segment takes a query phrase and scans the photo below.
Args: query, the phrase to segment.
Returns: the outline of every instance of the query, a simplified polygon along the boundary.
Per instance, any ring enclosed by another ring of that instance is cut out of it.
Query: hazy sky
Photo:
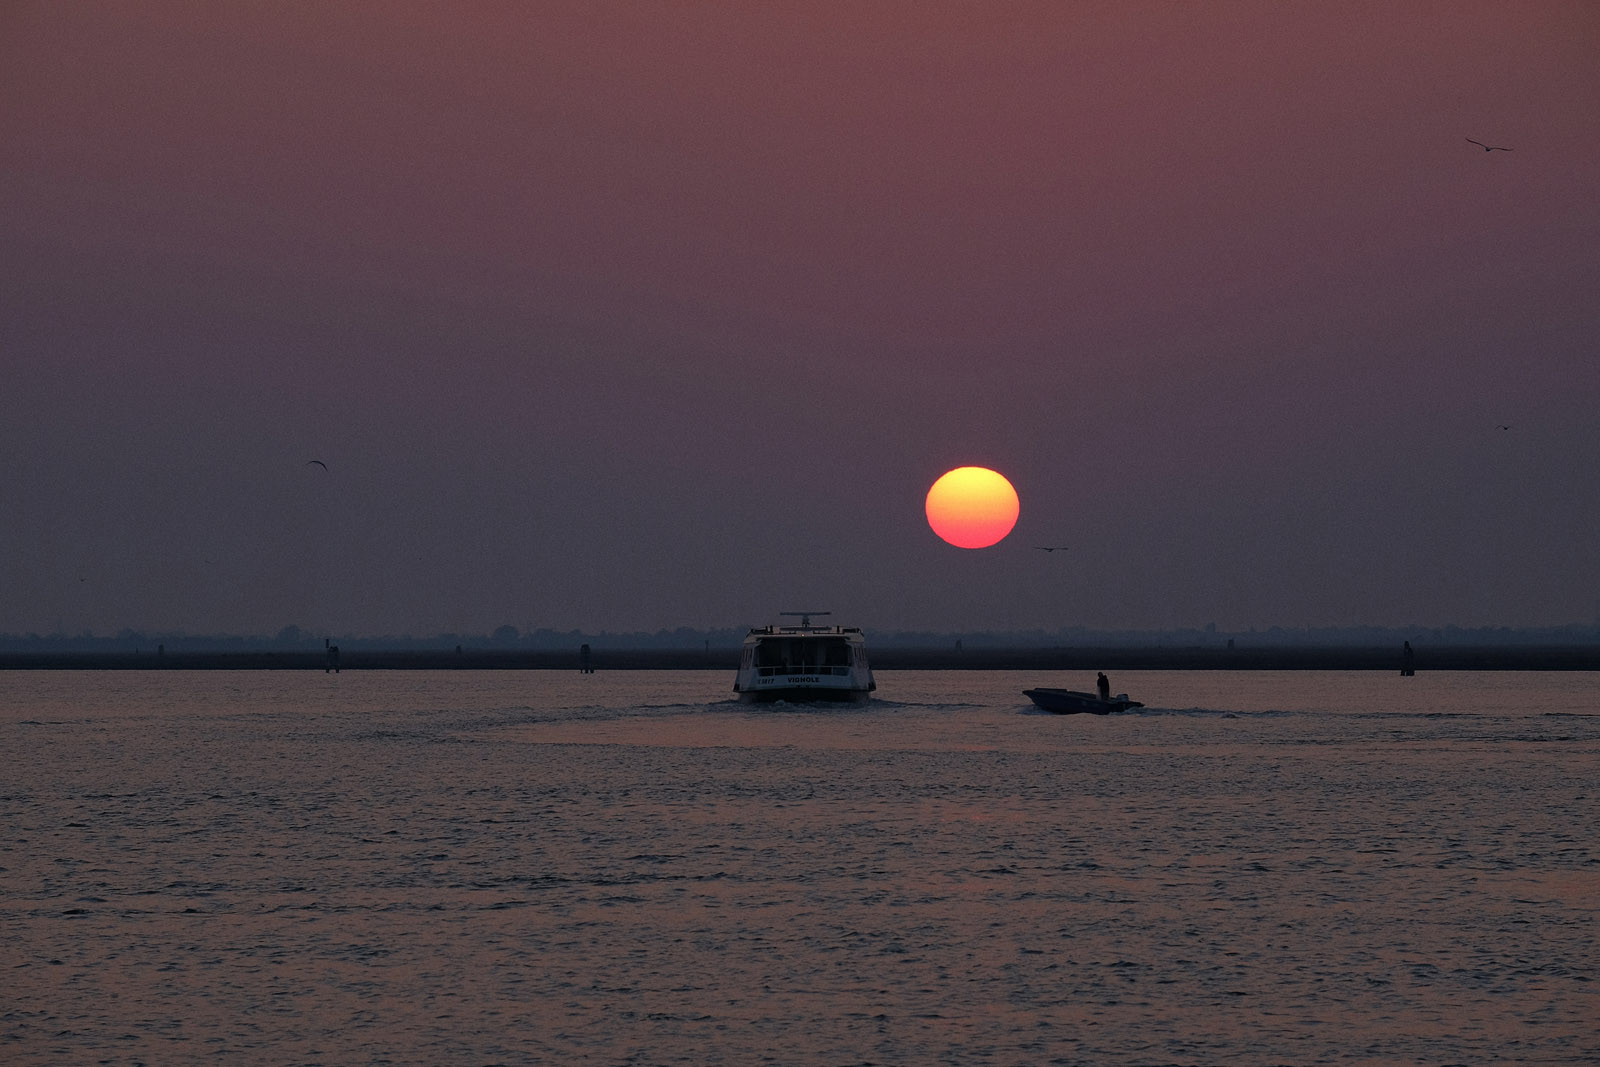
[[[1600,605],[1600,6],[1590,2],[1324,3],[816,3],[11,2],[0,22],[0,631],[153,629],[389,633],[541,627],[621,630],[759,624],[786,608],[832,609],[837,621],[891,629],[1437,624],[1526,626],[1592,620]],[[1005,472],[1022,498],[1016,532],[985,551],[951,548],[926,527],[922,497],[941,472],[971,463]]]

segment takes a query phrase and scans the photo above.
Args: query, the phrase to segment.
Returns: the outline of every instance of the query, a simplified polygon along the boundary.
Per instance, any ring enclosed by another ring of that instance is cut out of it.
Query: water
[[[1124,672],[1111,681],[1151,707],[1112,718],[1036,714],[1019,694],[1028,685],[1088,688],[1093,676],[1000,672],[880,672],[880,699],[863,709],[737,706],[729,672],[0,673],[0,1060],[8,1064],[758,1064],[1576,1063],[1600,1061],[1600,844],[1600,675]]]

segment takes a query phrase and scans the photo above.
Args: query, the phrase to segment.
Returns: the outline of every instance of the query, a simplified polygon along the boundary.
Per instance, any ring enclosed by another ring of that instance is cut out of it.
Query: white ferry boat
[[[876,686],[867,658],[864,635],[860,629],[813,624],[810,619],[830,612],[781,612],[781,616],[799,616],[800,624],[751,628],[743,643],[740,664],[734,687],[741,702],[805,702],[824,701],[865,703]]]

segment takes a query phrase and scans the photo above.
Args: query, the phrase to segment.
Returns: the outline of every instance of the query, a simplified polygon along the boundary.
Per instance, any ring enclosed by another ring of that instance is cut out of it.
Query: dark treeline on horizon
[[[1272,628],[1229,632],[1212,627],[1148,631],[1065,628],[1058,630],[955,632],[913,631],[868,631],[869,646],[875,648],[968,648],[972,649],[1079,648],[1233,648],[1237,649],[1379,647],[1410,641],[1419,646],[1502,646],[1579,645],[1600,642],[1600,624],[1570,624],[1556,627],[1386,627]],[[100,653],[165,650],[176,652],[321,651],[329,642],[346,651],[409,651],[451,649],[522,651],[570,650],[586,644],[595,649],[735,649],[748,628],[691,629],[624,632],[539,629],[523,632],[508,624],[486,634],[439,633],[432,636],[317,634],[290,624],[273,635],[186,634],[180,631],[121,631],[115,635],[75,634],[0,634],[0,651]]]

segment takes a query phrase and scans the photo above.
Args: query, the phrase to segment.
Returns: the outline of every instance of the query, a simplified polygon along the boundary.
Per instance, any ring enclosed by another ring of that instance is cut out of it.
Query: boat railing
[[[844,676],[849,675],[851,668],[847,666],[829,665],[820,666],[814,665],[801,665],[797,664],[785,666],[764,666],[758,667],[758,676],[765,677],[800,674],[813,675],[832,675]]]

